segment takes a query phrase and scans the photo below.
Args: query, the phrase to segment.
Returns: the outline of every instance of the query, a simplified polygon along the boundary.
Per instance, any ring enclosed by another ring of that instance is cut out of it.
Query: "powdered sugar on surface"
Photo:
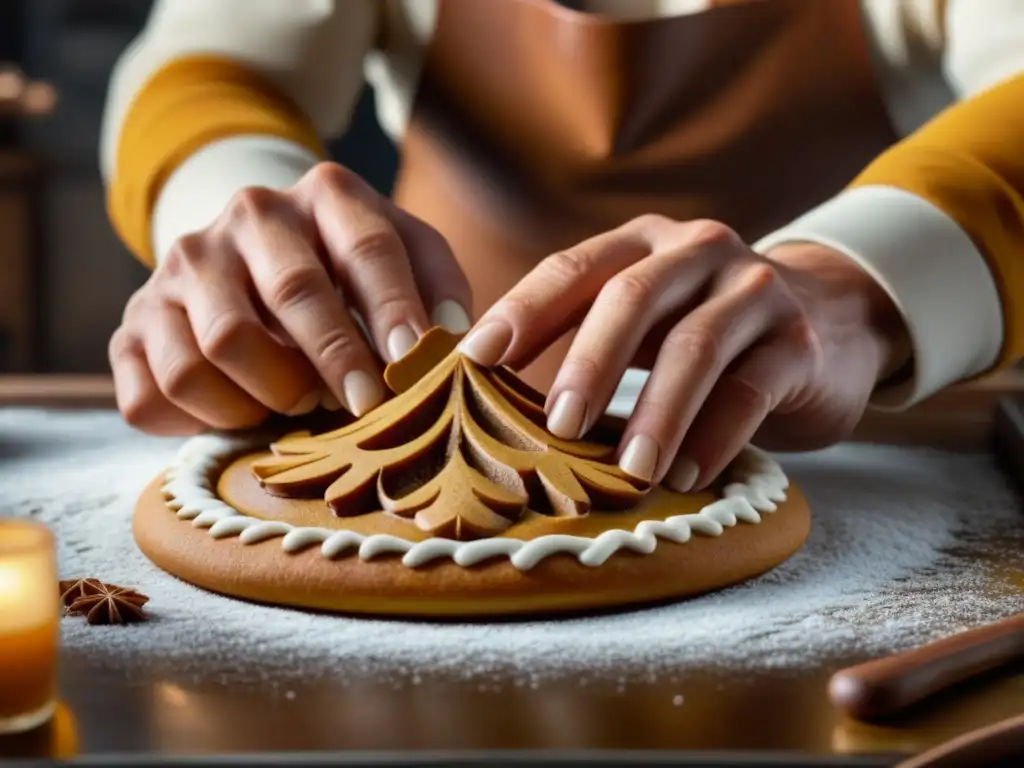
[[[62,577],[94,576],[109,582],[136,586],[150,596],[151,622],[127,627],[91,627],[76,619],[63,620],[65,651],[128,670],[172,665],[175,672],[254,682],[267,676],[340,677],[391,676],[415,681],[437,674],[484,678],[499,674],[528,679],[585,674],[591,677],[645,675],[710,665],[747,668],[787,668],[856,655],[892,652],[1024,609],[1024,516],[1014,493],[986,456],[867,446],[841,446],[818,454],[783,457],[783,466],[806,493],[813,510],[813,531],[805,548],[777,570],[746,584],[684,603],[595,617],[507,623],[453,624],[354,619],[259,606],[206,593],[162,573],[135,548],[129,521],[137,493],[170,459],[182,441],[138,435],[112,413],[72,413],[0,409],[0,516],[32,516],[50,525],[58,537]],[[987,556],[997,548],[1012,552],[1009,572],[1004,553],[998,573]]]

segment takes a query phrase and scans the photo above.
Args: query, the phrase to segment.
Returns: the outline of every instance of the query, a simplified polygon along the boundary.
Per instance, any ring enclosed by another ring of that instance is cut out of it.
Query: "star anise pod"
[[[94,594],[101,590],[101,582],[95,579],[70,579],[59,581],[60,602],[66,613],[71,604],[81,597],[87,594]]]
[[[104,583],[96,579],[91,578],[74,581],[64,581],[60,583],[62,603],[68,615],[84,615],[88,624],[122,624],[146,620],[142,608],[148,601],[148,597],[132,589]]]

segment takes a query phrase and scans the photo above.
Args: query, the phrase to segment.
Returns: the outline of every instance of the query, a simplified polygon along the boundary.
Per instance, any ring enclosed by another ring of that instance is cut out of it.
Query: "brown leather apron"
[[[835,194],[872,158],[897,139],[877,91],[857,0],[713,0],[711,8],[693,15],[620,22],[570,10],[545,0],[439,0],[437,26],[428,50],[407,135],[394,197],[398,204],[430,223],[448,238],[473,287],[477,316],[547,255],[648,212],[679,219],[712,218],[728,224],[751,242]],[[555,345],[524,374],[534,385],[545,389],[567,348],[568,337]]]

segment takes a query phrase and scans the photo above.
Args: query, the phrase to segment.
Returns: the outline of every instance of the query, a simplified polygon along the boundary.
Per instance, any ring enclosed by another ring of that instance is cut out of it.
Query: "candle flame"
[[[2,605],[4,597],[21,595],[25,590],[25,581],[22,570],[11,565],[0,563],[0,605]]]

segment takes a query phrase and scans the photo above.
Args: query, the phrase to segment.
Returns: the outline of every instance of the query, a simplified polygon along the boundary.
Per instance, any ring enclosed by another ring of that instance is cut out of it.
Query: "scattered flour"
[[[783,668],[858,654],[890,652],[1024,609],[1024,593],[1008,574],[993,574],[984,557],[998,538],[1021,555],[1011,566],[1024,575],[1024,520],[1015,495],[985,457],[867,446],[842,446],[818,454],[783,457],[786,470],[802,486],[812,506],[815,527],[806,547],[785,565],[751,583],[688,602],[627,613],[563,620],[475,624],[414,623],[314,615],[238,602],[197,590],[157,570],[135,549],[129,528],[135,496],[171,457],[180,442],[136,434],[110,413],[71,413],[0,409],[0,516],[34,516],[51,526],[58,535],[62,577],[96,576],[110,582],[137,586],[150,596],[151,622],[127,627],[90,627],[78,620],[64,620],[65,652],[88,656],[91,662],[154,672],[171,663],[176,672],[243,682],[286,677],[353,679],[384,675],[418,684],[434,674],[480,680],[511,674],[518,687],[536,687],[541,678],[570,675],[626,681],[622,674],[648,679],[696,665]]]

